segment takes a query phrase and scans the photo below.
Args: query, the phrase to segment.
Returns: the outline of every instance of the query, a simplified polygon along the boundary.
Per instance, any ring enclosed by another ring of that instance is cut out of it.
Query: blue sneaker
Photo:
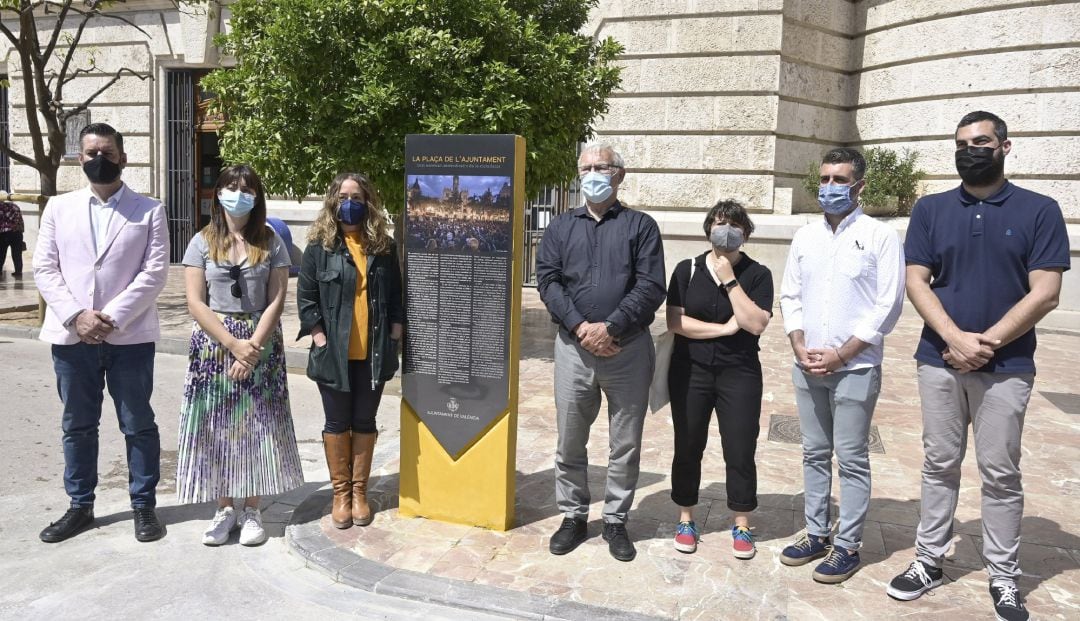
[[[827,554],[830,546],[827,538],[803,534],[796,542],[783,549],[780,559],[785,566],[800,566],[808,563]]]
[[[856,572],[860,565],[860,558],[857,551],[850,551],[845,548],[834,545],[825,560],[816,567],[813,573],[813,579],[818,582],[830,584],[835,584],[843,582]]]
[[[685,553],[695,553],[699,537],[694,521],[683,521],[678,523],[676,533],[674,540],[674,546],[676,550]]]

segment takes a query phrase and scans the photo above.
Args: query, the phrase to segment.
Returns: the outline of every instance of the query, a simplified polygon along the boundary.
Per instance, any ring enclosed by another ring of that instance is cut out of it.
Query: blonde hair
[[[242,230],[242,234],[247,248],[247,259],[250,266],[258,265],[270,257],[270,244],[274,234],[267,228],[265,192],[261,180],[251,167],[244,163],[228,167],[221,172],[215,185],[210,222],[204,226],[201,232],[208,246],[210,259],[218,264],[227,263],[229,259],[229,252],[233,244],[233,239],[229,232],[223,209],[218,200],[220,190],[243,179],[247,190],[255,192],[255,204]]]
[[[343,238],[343,231],[338,216],[338,194],[343,183],[347,180],[352,180],[358,184],[368,206],[366,220],[360,229],[365,251],[374,255],[389,253],[392,239],[388,231],[388,216],[374,187],[368,178],[358,173],[346,172],[338,175],[329,186],[323,205],[308,231],[307,239],[309,243],[317,243],[330,251]]]

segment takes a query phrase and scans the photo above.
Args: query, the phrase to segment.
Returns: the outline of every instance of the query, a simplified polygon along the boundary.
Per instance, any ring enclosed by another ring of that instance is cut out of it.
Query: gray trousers
[[[983,553],[991,579],[1017,579],[1020,575],[1018,556],[1024,502],[1020,471],[1021,437],[1026,409],[1034,381],[1034,374],[1008,374],[977,372],[962,374],[952,369],[918,363],[918,381],[923,419],[923,443],[925,455],[922,474],[921,517],[916,540],[917,559],[938,568],[953,538],[953,519],[958,500],[962,463],[966,453],[968,423],[973,427],[977,462],[982,482],[982,503]]]
[[[839,528],[833,544],[849,550],[858,550],[862,543],[862,535],[871,493],[871,476],[869,454],[869,432],[872,417],[881,386],[881,370],[879,366],[835,373],[823,376],[806,374],[797,365],[793,370],[793,380],[802,436],[804,481],[804,509],[808,535],[827,537],[830,532],[830,499],[832,479],[832,456],[835,451],[839,468],[840,487]]]
[[[554,388],[558,430],[558,440],[555,462],[557,507],[567,517],[587,519],[591,499],[587,478],[588,458],[587,447],[591,426],[599,413],[602,390],[608,401],[609,450],[603,518],[605,522],[625,523],[632,503],[638,478],[642,432],[655,361],[655,351],[649,332],[640,333],[622,345],[622,352],[611,357],[596,357],[585,350],[573,339],[560,330],[554,344],[555,373]]]

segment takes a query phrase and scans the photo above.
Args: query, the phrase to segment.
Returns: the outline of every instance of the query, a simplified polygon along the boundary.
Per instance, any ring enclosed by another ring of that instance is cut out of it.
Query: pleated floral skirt
[[[222,497],[241,498],[282,493],[303,485],[303,477],[290,408],[281,325],[277,326],[251,376],[247,380],[234,381],[226,374],[234,359],[232,354],[194,323],[178,433],[179,443],[176,485],[180,504],[210,501]],[[259,319],[253,313],[218,314],[230,334],[239,339],[250,339]]]

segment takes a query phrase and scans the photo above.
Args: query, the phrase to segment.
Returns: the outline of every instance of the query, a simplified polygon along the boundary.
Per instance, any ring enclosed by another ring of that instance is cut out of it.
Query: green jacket
[[[333,250],[327,250],[320,244],[309,244],[304,252],[297,287],[297,299],[301,326],[297,339],[309,335],[314,327],[321,325],[327,336],[327,344],[323,347],[310,346],[307,376],[322,385],[343,392],[350,391],[348,372],[348,351],[352,324],[357,275],[356,266],[343,241],[338,239]],[[369,340],[368,354],[371,364],[373,388],[393,377],[399,366],[397,341],[391,339],[391,323],[404,323],[401,277],[396,247],[392,241],[388,254],[367,255],[368,320]]]

